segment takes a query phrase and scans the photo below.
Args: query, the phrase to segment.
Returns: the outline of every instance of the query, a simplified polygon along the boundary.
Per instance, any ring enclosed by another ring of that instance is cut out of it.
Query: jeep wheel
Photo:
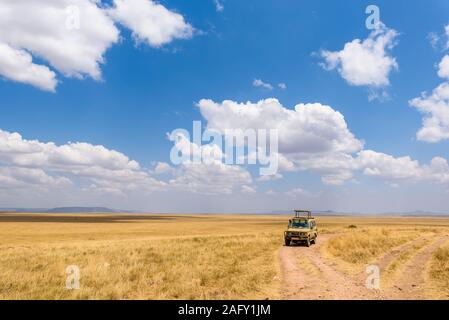
[[[292,242],[288,239],[285,239],[285,246],[290,246],[290,242]]]
[[[308,237],[306,241],[306,246],[309,247],[310,247],[311,243],[310,237]]]

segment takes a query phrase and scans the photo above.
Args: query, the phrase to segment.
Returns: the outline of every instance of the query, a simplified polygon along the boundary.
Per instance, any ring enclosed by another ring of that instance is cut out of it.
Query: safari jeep
[[[310,211],[299,210],[295,210],[295,217],[289,220],[288,229],[284,233],[285,246],[289,246],[293,243],[304,243],[308,248],[312,243],[315,244],[318,235],[318,231],[315,218],[312,217]],[[301,216],[302,213],[305,216]]]

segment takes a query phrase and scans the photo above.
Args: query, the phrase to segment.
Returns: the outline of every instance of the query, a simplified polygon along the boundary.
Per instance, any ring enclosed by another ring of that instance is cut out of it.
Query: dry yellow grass
[[[261,298],[272,297],[277,288],[273,287],[273,279],[277,274],[274,254],[279,246],[279,238],[272,234],[266,233],[261,235],[196,237],[185,239],[174,239],[147,241],[138,240],[125,242],[114,240],[89,243],[81,242],[59,245],[38,244],[34,246],[2,250],[1,259],[0,298],[87,299],[215,299],[244,298]],[[66,290],[65,285],[65,268],[69,265],[79,265],[81,276],[79,290]]]
[[[407,229],[403,230],[395,229],[377,228],[373,227],[373,228],[354,231],[350,231],[341,236],[334,239],[327,244],[326,249],[331,255],[339,258],[348,263],[359,265],[367,264],[375,258],[397,246],[398,246],[419,236],[419,233]]]
[[[392,288],[397,281],[404,279],[405,269],[416,263],[415,258],[421,251],[429,247],[435,240],[440,238],[449,231],[448,219],[432,218],[409,218],[403,223],[397,223],[401,218],[379,218],[377,223],[362,223],[356,228],[347,228],[340,234],[324,245],[321,251],[328,261],[331,261],[338,270],[354,277],[360,277],[364,272],[366,266],[370,264],[378,265],[381,269],[382,281],[383,288]],[[441,296],[440,285],[447,286],[449,282],[449,275],[444,276],[441,260],[438,268],[434,262],[433,267],[440,271],[440,277],[446,277],[446,282],[439,278],[426,282],[425,295],[447,299],[449,292],[446,288],[446,296]],[[424,269],[424,279],[430,278]],[[429,293],[439,291],[439,295]],[[439,248],[440,255],[444,256]],[[383,223],[383,227],[379,226]]]
[[[1,241],[0,252],[0,299],[191,299],[276,298],[280,283],[273,280],[279,273],[276,254],[283,236],[279,231],[281,220],[275,221],[270,217],[232,216],[111,216],[104,215],[92,216],[37,216],[33,215],[11,216],[2,215],[0,226]],[[81,276],[79,290],[66,290],[65,285],[66,278],[65,269],[69,265],[79,265]]]
[[[430,261],[428,277],[429,277],[429,285],[430,297],[436,299],[449,299],[449,241],[443,246],[436,250],[431,261]]]
[[[391,262],[385,269],[386,276],[392,276],[396,273],[399,272],[404,265],[412,257],[421,249],[432,242],[431,241],[430,239],[426,239],[428,240],[423,240],[415,244],[414,244],[409,248],[401,252],[398,257]]]
[[[278,253],[283,243],[283,233],[289,216],[225,215],[128,215],[84,214],[62,215],[24,214],[0,214],[0,299],[213,299],[280,299],[280,269]],[[333,233],[340,236],[327,247],[337,258],[349,261],[362,262],[412,237],[411,232],[417,228],[436,229],[446,228],[449,224],[447,219],[403,218],[318,217],[319,233]],[[79,265],[81,276],[79,290],[67,290],[65,268],[69,265]],[[299,260],[311,273],[316,272],[308,262]],[[389,230],[383,231],[380,226],[389,225]],[[348,229],[348,225],[357,225],[357,229]],[[390,229],[400,230],[393,233]]]

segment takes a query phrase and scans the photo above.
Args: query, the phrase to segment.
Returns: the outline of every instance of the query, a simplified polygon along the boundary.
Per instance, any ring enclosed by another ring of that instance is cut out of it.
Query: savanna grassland
[[[0,214],[0,299],[306,299],[349,299],[430,298],[447,299],[449,294],[449,218],[318,217],[320,235],[317,244],[309,248],[299,246],[283,247],[283,232],[289,217],[281,215],[176,215],[116,214],[11,214]],[[381,268],[382,284],[381,290],[369,291],[364,287],[365,265],[376,263]],[[66,268],[70,265],[77,265],[80,271],[80,288],[72,291],[66,288]]]

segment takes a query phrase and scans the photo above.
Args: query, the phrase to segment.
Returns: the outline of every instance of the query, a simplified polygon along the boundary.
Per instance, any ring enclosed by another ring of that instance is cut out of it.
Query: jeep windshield
[[[309,222],[306,220],[292,220],[289,224],[289,228],[309,228]]]

